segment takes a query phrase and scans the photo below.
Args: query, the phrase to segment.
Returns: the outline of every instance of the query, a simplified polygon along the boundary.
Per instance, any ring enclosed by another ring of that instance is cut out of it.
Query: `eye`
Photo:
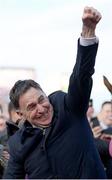
[[[37,104],[35,103],[33,103],[29,105],[28,104],[27,111],[31,111],[35,109]]]
[[[46,102],[46,97],[42,96],[40,96],[38,100],[39,105],[40,104],[44,102],[45,100]]]

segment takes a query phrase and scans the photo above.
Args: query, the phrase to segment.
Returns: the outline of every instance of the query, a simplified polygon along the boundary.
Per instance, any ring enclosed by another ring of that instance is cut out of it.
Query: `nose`
[[[42,105],[38,104],[37,107],[37,112],[38,114],[42,114],[44,111],[44,107]]]

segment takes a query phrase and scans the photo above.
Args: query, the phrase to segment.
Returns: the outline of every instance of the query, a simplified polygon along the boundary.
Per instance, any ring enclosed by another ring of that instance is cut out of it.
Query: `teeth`
[[[41,117],[46,118],[48,116],[48,112],[47,111],[44,115],[40,116],[36,116],[37,120],[39,118],[43,118]]]

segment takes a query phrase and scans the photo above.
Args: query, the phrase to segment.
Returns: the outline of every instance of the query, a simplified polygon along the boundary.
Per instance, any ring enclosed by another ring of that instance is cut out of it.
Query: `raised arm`
[[[67,98],[67,102],[68,106],[71,110],[76,112],[79,114],[86,113],[87,109],[88,103],[90,96],[92,85],[92,80],[91,76],[93,75],[94,71],[95,60],[98,46],[98,40],[95,35],[95,31],[97,23],[100,21],[101,17],[100,13],[95,9],[91,7],[85,7],[82,18],[82,22],[83,22],[81,37],[79,41],[78,42],[78,47],[77,54],[76,63],[70,78],[68,91]]]

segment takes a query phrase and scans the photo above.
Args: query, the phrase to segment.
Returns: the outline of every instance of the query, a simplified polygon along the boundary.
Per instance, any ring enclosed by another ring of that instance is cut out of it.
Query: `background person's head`
[[[106,101],[102,104],[100,114],[99,115],[100,119],[104,124],[108,125],[112,125],[112,103],[110,101]]]
[[[48,126],[51,122],[53,115],[53,110],[52,106],[49,101],[48,97],[46,95],[43,91],[39,84],[32,80],[22,80],[24,81],[18,80],[13,87],[10,92],[10,99],[11,101],[14,105],[17,110],[17,112],[22,119],[27,120],[33,125],[38,126]]]
[[[11,101],[10,101],[8,105],[9,121],[11,121],[16,124],[18,125],[20,123],[21,119],[21,118],[16,111],[16,109]]]

